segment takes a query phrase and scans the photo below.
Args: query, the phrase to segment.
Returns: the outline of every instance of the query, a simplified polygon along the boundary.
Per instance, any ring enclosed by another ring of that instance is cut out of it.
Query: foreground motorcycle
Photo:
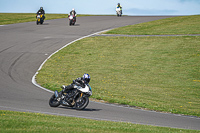
[[[36,23],[38,26],[39,22],[41,24],[43,24],[44,20],[43,17],[44,19],[43,14],[37,14],[36,18],[37,17]]]
[[[70,25],[75,25],[76,19],[75,21],[75,16],[73,15],[69,15],[69,25],[72,26]]]
[[[121,17],[122,16],[122,12],[120,8],[118,7],[117,6],[116,11],[118,18],[120,16]]]
[[[66,93],[60,93],[56,90],[52,96],[49,101],[49,105],[52,107],[58,107],[60,105],[71,107],[73,107],[77,110],[82,110],[86,108],[89,102],[89,98],[92,94],[92,90],[89,84],[84,86],[86,87],[84,88],[83,88],[80,86],[75,85],[74,88],[75,89],[69,90],[68,89]]]

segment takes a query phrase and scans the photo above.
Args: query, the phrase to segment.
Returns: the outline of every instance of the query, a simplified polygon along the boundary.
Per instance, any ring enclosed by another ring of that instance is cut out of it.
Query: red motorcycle
[[[69,23],[70,27],[71,25],[75,25],[76,20],[74,15],[69,15]]]

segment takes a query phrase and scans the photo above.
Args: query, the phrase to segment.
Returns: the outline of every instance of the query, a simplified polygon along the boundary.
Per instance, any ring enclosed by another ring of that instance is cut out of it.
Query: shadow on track
[[[103,109],[96,109],[86,108],[82,110],[78,110],[76,111],[88,111],[92,112],[95,111],[99,111]],[[70,107],[61,106],[57,108],[68,109],[75,110],[77,109],[74,109],[76,108]]]
[[[76,25],[71,25],[71,27],[76,26],[80,26],[80,24],[74,24]]]

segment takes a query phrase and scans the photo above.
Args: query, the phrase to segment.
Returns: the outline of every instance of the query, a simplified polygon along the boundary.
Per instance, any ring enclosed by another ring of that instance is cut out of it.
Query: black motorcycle
[[[42,14],[39,12],[36,17],[37,18],[36,22],[37,26],[39,23],[42,24],[43,24],[44,20],[44,14]]]
[[[52,96],[49,101],[49,105],[52,107],[58,107],[60,105],[71,107],[73,107],[78,110],[82,110],[86,108],[89,103],[89,98],[92,94],[92,90],[89,84],[84,86],[86,87],[84,88],[83,88],[80,86],[75,85],[74,88],[75,89],[69,90],[68,89],[66,93],[60,93],[56,90]]]

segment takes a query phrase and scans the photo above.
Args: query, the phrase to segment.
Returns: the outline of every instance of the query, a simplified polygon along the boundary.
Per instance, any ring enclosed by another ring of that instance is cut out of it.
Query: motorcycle
[[[80,86],[74,85],[74,89],[70,90],[66,90],[68,91],[65,93],[61,93],[56,90],[52,96],[51,97],[49,101],[49,105],[52,107],[58,107],[60,105],[71,107],[73,107],[77,110],[82,110],[86,108],[89,103],[89,98],[92,94],[92,90],[89,84],[84,86],[86,87],[84,88],[83,88]]]
[[[39,22],[41,24],[43,24],[44,20],[43,18],[44,18],[43,14],[39,14],[41,13],[37,14],[36,18],[37,17],[36,23],[38,26]]]
[[[76,19],[75,21],[75,16],[73,15],[69,15],[69,25],[72,26],[70,25],[75,25]]]
[[[118,18],[120,16],[121,17],[122,16],[122,12],[120,8],[118,7],[117,6],[116,11]]]

